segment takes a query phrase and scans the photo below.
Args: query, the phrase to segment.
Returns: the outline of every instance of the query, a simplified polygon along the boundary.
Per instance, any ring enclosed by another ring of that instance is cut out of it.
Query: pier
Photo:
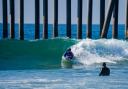
[[[111,20],[112,18],[112,38],[118,39],[118,30],[119,8],[119,0],[109,0],[109,4],[106,11],[105,6],[106,5],[105,0],[99,0],[100,2],[100,9],[99,7],[100,13],[99,11],[100,17],[99,21],[100,23],[100,34],[99,32],[100,38],[107,38],[107,36]],[[9,0],[9,4],[7,1],[8,0],[2,0],[2,4],[3,20],[2,24],[3,26],[3,39],[7,38],[11,39],[15,39],[15,13],[16,15],[15,8],[15,0]],[[43,19],[40,18],[40,11],[41,9],[40,4],[40,0],[35,0],[35,37],[33,38],[38,39],[48,39],[48,15],[49,15],[48,11],[48,7],[49,5],[48,0],[43,0]],[[86,38],[92,38],[92,30],[93,12],[93,0],[86,0],[89,2],[87,3],[83,3],[83,0],[77,0],[77,31],[77,39],[82,39],[82,28],[83,22],[82,24],[83,19],[83,15],[82,15],[85,8],[82,7],[85,5],[86,5],[88,10],[86,13],[87,13],[87,17],[86,34]],[[65,0],[66,2],[66,35],[68,38],[72,38],[72,22],[71,24],[72,18],[71,20],[72,13],[71,13],[73,8],[71,8],[72,0]],[[60,13],[58,9],[59,1],[60,0],[54,0],[54,10],[53,27],[52,38],[57,37],[59,36],[58,25],[59,24],[58,21],[59,17],[58,14]],[[25,32],[24,25],[24,0],[20,0],[19,16],[19,38],[20,40],[24,40],[24,30]],[[124,13],[126,12],[125,31],[125,38],[128,39],[128,0],[127,1],[126,6],[126,10]],[[44,22],[43,23],[43,27],[42,36],[40,36],[40,21]],[[10,26],[10,35],[8,35],[8,26]],[[10,23],[8,20],[9,17],[8,16],[10,16]],[[10,15],[8,15],[8,11],[10,11],[9,14]],[[10,10],[6,9],[9,7]],[[106,16],[105,14],[106,12]],[[9,24],[11,25],[8,25]]]
[[[3,38],[8,38],[8,18],[7,11],[8,13],[7,6],[7,0],[3,0],[2,2],[3,6]]]

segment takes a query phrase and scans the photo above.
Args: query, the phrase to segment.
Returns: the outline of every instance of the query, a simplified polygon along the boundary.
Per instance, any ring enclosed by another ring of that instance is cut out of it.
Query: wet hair
[[[103,66],[106,66],[106,63],[104,61]]]
[[[67,51],[71,51],[71,47],[70,49],[69,47]]]

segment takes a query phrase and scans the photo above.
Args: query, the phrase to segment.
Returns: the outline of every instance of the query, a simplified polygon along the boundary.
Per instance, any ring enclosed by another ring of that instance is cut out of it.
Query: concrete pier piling
[[[113,11],[115,3],[116,0],[110,0],[109,7],[108,8],[107,15],[105,19],[105,20],[102,31],[101,36],[101,38],[107,38],[107,35],[108,31],[111,18]]]
[[[66,22],[66,26],[67,32],[66,30],[67,34],[67,37],[71,38],[71,0],[66,0],[66,8],[67,14],[66,12],[67,16]]]
[[[20,40],[24,40],[24,0],[20,0],[20,21],[19,26],[20,36]]]
[[[15,37],[15,1],[14,0],[10,0],[10,19],[11,17],[10,21],[11,19],[10,24],[10,35],[11,39],[14,39]]]
[[[58,37],[58,0],[54,0],[54,18],[53,31],[53,37]]]
[[[127,0],[126,7],[126,18],[125,31],[125,38],[128,39],[128,0]]]
[[[43,39],[48,39],[48,0],[43,0]]]
[[[35,0],[35,39],[39,39],[40,37],[40,0]]]
[[[7,4],[7,0],[2,0],[3,13],[3,38],[8,38],[8,16],[7,11],[8,13]]]
[[[105,18],[105,0],[100,0],[100,34],[101,36],[102,31]]]
[[[87,38],[92,38],[92,14],[93,4],[93,0],[88,0],[88,15],[87,28]]]
[[[115,2],[113,14],[113,22],[112,33],[112,37],[116,39],[118,38],[118,12],[119,4],[119,0],[116,0]]]
[[[82,12],[83,0],[78,0],[78,8],[77,12],[78,10],[77,15],[78,13],[77,19],[78,23],[77,30],[77,37],[78,39],[82,39]]]

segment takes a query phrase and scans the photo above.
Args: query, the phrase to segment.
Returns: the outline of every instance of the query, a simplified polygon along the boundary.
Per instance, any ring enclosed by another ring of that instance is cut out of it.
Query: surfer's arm
[[[71,51],[69,57],[70,55],[70,59],[73,59],[74,57],[74,55]]]
[[[65,52],[64,55],[65,58],[67,56],[67,52]]]
[[[100,71],[99,76],[102,76],[103,72],[103,69],[101,69],[101,73]]]

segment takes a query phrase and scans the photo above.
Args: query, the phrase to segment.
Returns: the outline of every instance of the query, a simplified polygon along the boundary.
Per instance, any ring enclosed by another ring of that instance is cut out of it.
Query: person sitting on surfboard
[[[70,48],[64,53],[64,57],[68,60],[74,59],[73,58],[74,56],[71,50],[71,48]]]
[[[100,76],[109,76],[110,74],[110,69],[107,67],[105,61],[103,64],[103,67],[99,75]]]

